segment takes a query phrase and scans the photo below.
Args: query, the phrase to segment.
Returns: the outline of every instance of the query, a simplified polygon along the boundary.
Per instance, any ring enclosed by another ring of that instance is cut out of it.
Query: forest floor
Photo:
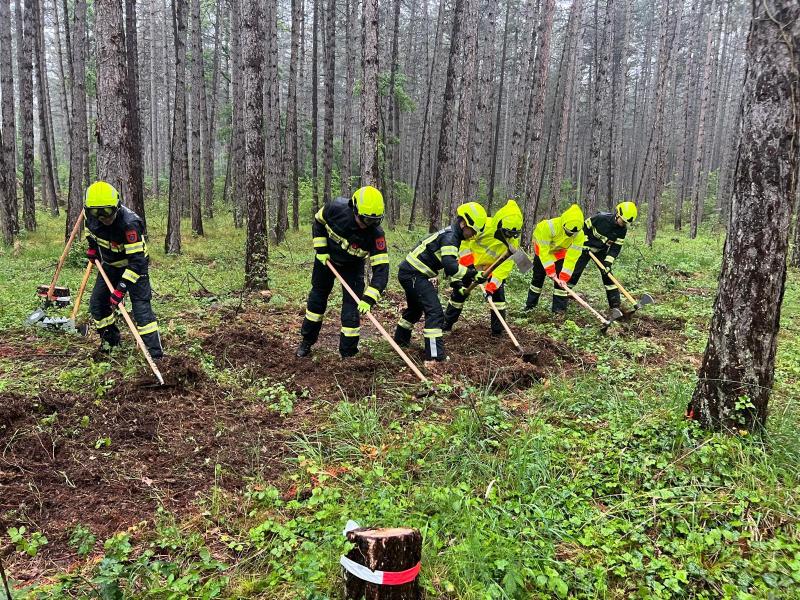
[[[709,436],[683,417],[704,349],[721,254],[722,234],[709,231],[693,242],[669,230],[649,249],[636,231],[622,254],[617,274],[635,293],[650,292],[658,302],[602,334],[589,316],[573,305],[565,324],[551,321],[547,296],[534,314],[521,312],[528,282],[516,272],[510,280],[509,323],[528,354],[523,361],[506,338],[490,337],[487,307],[477,295],[445,342],[451,360],[428,371],[432,383],[423,387],[367,323],[362,324],[361,354],[344,362],[337,354],[339,291],[332,296],[322,336],[311,361],[294,358],[312,261],[309,237],[300,232],[272,251],[271,297],[241,295],[243,235],[224,216],[207,224],[207,238],[187,236],[181,257],[163,255],[163,217],[158,211],[150,218],[154,302],[168,355],[162,366],[167,385],[157,388],[130,340],[109,357],[96,355],[97,338],[20,327],[36,305],[35,286],[50,280],[64,222],[42,215],[40,229],[0,255],[0,331],[0,553],[20,597],[41,598],[326,598],[340,595],[339,555],[347,548],[340,531],[351,517],[365,525],[418,526],[424,537],[422,583],[430,598],[663,597],[745,598],[792,597],[800,587],[800,414],[800,297],[798,272],[789,273],[768,438]],[[394,277],[397,263],[423,232],[388,232],[393,280],[375,315],[391,332],[404,299]],[[598,273],[588,269],[578,289],[599,308],[606,308]],[[62,282],[76,287],[83,263],[79,246],[69,259]],[[422,364],[421,337],[415,337],[412,359]]]

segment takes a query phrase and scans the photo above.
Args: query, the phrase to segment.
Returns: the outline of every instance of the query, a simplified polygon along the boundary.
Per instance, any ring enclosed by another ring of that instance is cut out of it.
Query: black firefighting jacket
[[[457,279],[463,278],[468,269],[459,263],[459,247],[464,239],[462,231],[458,224],[454,223],[443,229],[431,234],[420,242],[406,257],[404,263],[412,267],[429,278],[436,277],[439,271],[444,270],[445,275]]]
[[[99,251],[103,263],[115,267],[126,267],[121,278],[130,284],[136,283],[141,276],[147,274],[149,260],[147,246],[144,234],[144,223],[136,213],[121,205],[112,224],[107,226],[103,224],[95,217],[85,213],[85,221],[87,228],[87,239],[89,247]]]
[[[356,222],[353,210],[348,199],[340,196],[324,206],[316,213],[312,227],[313,245],[317,254],[329,254],[334,265],[342,265],[363,262],[369,257],[372,273],[370,283],[364,296],[376,301],[379,295],[383,293],[388,283],[389,273],[389,260],[384,230],[379,226],[361,229]]]
[[[621,251],[627,231],[627,227],[617,225],[615,214],[603,212],[585,220],[584,231],[587,239],[583,246],[594,252],[607,251],[604,261],[609,265],[613,263]]]

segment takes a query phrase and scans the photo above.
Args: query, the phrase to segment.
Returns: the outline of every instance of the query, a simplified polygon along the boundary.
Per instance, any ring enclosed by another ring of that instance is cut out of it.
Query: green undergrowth
[[[632,232],[616,271],[635,295],[648,291],[657,301],[638,318],[669,326],[670,337],[633,335],[625,330],[604,336],[573,306],[565,324],[552,324],[544,307],[533,317],[520,313],[529,281],[515,272],[508,286],[512,327],[556,339],[594,359],[593,368],[558,373],[522,391],[502,392],[453,378],[433,386],[433,394],[418,399],[390,381],[379,397],[315,398],[320,417],[311,430],[296,431],[290,443],[291,469],[276,481],[250,477],[240,490],[224,491],[217,480],[227,476],[221,467],[189,514],[160,510],[145,524],[135,524],[104,541],[80,525],[70,532],[70,542],[80,560],[71,569],[19,588],[18,598],[231,598],[320,599],[341,597],[340,555],[349,549],[342,532],[348,518],[369,526],[419,527],[424,539],[421,580],[429,598],[502,599],[553,598],[800,598],[800,442],[797,438],[800,373],[800,297],[797,272],[789,273],[768,435],[764,437],[709,435],[683,418],[705,343],[720,263],[722,235],[708,230],[695,241],[665,229],[651,249],[644,244],[642,231]],[[151,221],[155,305],[168,347],[195,357],[211,379],[231,388],[249,385],[238,372],[221,367],[204,353],[191,324],[207,318],[210,326],[225,326],[218,315],[206,313],[211,302],[235,306],[255,300],[241,294],[243,232],[233,229],[226,214],[206,224],[206,238],[187,236],[181,257],[163,256],[163,219],[157,210]],[[11,284],[0,287],[0,326],[16,341],[68,351],[71,343],[59,334],[18,332],[19,323],[36,305],[33,288],[46,281],[58,255],[63,222],[42,216],[40,229],[0,255],[0,276]],[[102,398],[111,372],[132,375],[141,364],[133,353],[95,364],[66,357],[49,366],[0,358],[0,390],[33,395],[41,385]],[[311,255],[309,236],[301,231],[271,250],[271,303],[299,310],[307,293]],[[285,380],[258,379],[246,392],[286,417],[303,398],[287,390]],[[387,232],[394,273],[401,257],[424,232]],[[600,308],[605,296],[595,271],[589,268],[578,289]],[[15,558],[46,545],[28,528],[14,544]],[[484,305],[470,300],[464,321],[487,319]],[[82,262],[76,249],[63,278],[78,281]],[[369,341],[373,355],[395,360],[378,341]],[[389,290],[401,292],[394,276]]]

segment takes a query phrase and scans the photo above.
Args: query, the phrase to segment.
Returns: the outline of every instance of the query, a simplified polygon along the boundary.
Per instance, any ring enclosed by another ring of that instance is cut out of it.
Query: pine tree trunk
[[[583,13],[583,0],[573,0],[569,18],[567,38],[565,40],[565,48],[568,53],[567,58],[564,93],[562,99],[560,114],[560,123],[558,137],[556,144],[556,153],[551,181],[550,198],[550,214],[556,214],[559,204],[561,185],[564,178],[568,135],[569,131],[572,101],[574,91],[577,60],[577,49],[579,41],[579,28]]]
[[[40,148],[41,176],[43,196],[46,200],[44,204],[50,209],[51,215],[55,216],[59,215],[59,187],[56,181],[57,170],[47,74],[46,51],[44,44],[44,18],[42,0],[37,0],[34,4],[35,13],[34,22],[36,29],[36,38],[34,43],[35,53],[36,84],[40,129]]]
[[[323,175],[324,179],[323,196],[323,202],[327,204],[332,198],[332,183],[334,127],[335,74],[336,42],[336,0],[328,0],[325,11],[326,23],[326,42],[324,51],[325,61],[325,115],[323,141]]]
[[[22,0],[17,0],[16,8],[17,16],[17,41],[20,105],[20,131],[22,147],[23,187],[23,218],[25,229],[29,231],[35,231],[36,225],[34,183],[33,78],[34,10],[34,0],[26,0],[23,15]]]
[[[169,210],[165,243],[165,251],[168,255],[181,253],[181,218],[183,207],[186,203],[189,186],[186,105],[186,37],[188,0],[172,0],[174,32],[175,70],[175,84],[170,165],[169,198]]]
[[[292,0],[291,5],[292,10],[291,43],[287,100],[286,126],[284,138],[284,171],[287,182],[278,207],[278,216],[276,224],[276,239],[278,243],[283,242],[288,226],[288,197],[291,192],[294,204],[299,196],[298,181],[297,114],[297,75],[299,56],[299,43],[302,14],[302,0]]]
[[[378,151],[378,115],[379,109],[378,86],[378,0],[362,0],[362,69],[363,77],[362,98],[361,185],[377,185],[379,180]]]
[[[748,63],[744,89],[741,136],[730,224],[707,346],[689,411],[706,428],[733,432],[739,430],[759,431],[766,427],[769,399],[774,379],[775,358],[782,302],[785,288],[789,227],[797,185],[796,174],[800,150],[797,132],[800,127],[800,88],[796,66],[800,60],[800,6],[793,0],[758,0],[754,3],[748,43]]]
[[[352,153],[353,107],[356,62],[355,41],[357,6],[358,0],[345,0],[345,27],[346,71],[345,101],[342,134],[341,176],[340,181],[342,195],[350,197],[351,193]]]
[[[202,195],[201,186],[203,165],[208,144],[205,114],[205,91],[200,12],[200,0],[192,0],[191,7],[191,54],[192,58],[191,75],[191,166],[191,225],[193,233],[199,236],[203,236],[202,207]]]
[[[320,10],[319,5],[323,0],[313,0],[313,14],[312,41],[311,74],[311,136],[312,206],[312,212],[316,213],[319,208],[318,152],[319,128],[319,122],[318,89],[319,81],[318,66],[319,60]]]
[[[431,232],[435,231],[440,227],[443,207],[449,206],[447,191],[447,182],[452,146],[453,107],[455,94],[456,64],[461,54],[462,42],[462,35],[461,30],[464,17],[466,0],[454,0],[452,30],[443,103],[442,114],[434,179],[434,189],[431,201],[429,228]]]
[[[213,202],[214,192],[215,157],[216,141],[216,124],[217,116],[216,112],[219,82],[220,62],[220,40],[222,1],[216,0],[214,46],[212,64],[212,78],[209,99],[208,114],[206,126],[206,153],[204,163],[204,216],[211,220],[214,216]]]
[[[399,205],[395,189],[395,185],[397,156],[399,152],[399,131],[397,125],[397,121],[399,117],[399,108],[396,101],[396,86],[398,69],[400,1],[393,0],[393,23],[390,66],[390,73],[388,91],[388,117],[389,129],[384,137],[385,167],[386,172],[384,193],[387,197],[389,210],[388,214],[390,226],[399,221]]]
[[[491,132],[493,121],[492,101],[493,97],[493,87],[495,70],[494,66],[496,25],[496,8],[499,4],[494,0],[482,0],[481,13],[484,18],[483,25],[479,31],[482,35],[481,44],[483,51],[480,70],[480,89],[478,93],[475,123],[474,137],[469,150],[471,158],[465,197],[470,199],[477,198],[480,178],[483,168],[487,164],[486,155],[486,149],[492,148],[492,143]]]
[[[151,0],[149,27],[150,41],[150,121],[150,130],[152,174],[152,196],[158,199],[159,193],[160,161],[160,135],[159,130],[161,126],[159,106],[160,100],[157,90],[161,88],[156,84],[159,79],[156,73],[157,57],[155,20],[156,22],[156,0]]]
[[[544,112],[548,81],[548,69],[550,54],[550,45],[555,7],[555,0],[544,0],[539,33],[539,43],[536,55],[535,66],[536,80],[533,96],[531,128],[529,132],[529,140],[525,146],[531,148],[526,187],[528,191],[524,208],[525,222],[525,233],[522,239],[526,241],[531,238],[529,234],[536,220],[539,206],[538,192],[542,169],[542,153],[541,142],[543,127]]]
[[[267,71],[267,105],[268,109],[267,118],[267,151],[268,157],[267,174],[268,178],[267,187],[269,198],[268,206],[269,214],[269,221],[273,228],[272,235],[274,234],[279,204],[283,195],[283,190],[285,181],[281,166],[281,156],[280,125],[281,121],[280,102],[280,93],[278,63],[278,5],[277,0],[267,0],[265,13],[266,19],[266,37],[268,42]]]
[[[67,210],[67,220],[64,234],[67,239],[82,210],[83,204],[83,185],[85,173],[88,169],[88,133],[85,80],[87,0],[75,0],[72,30],[71,64],[74,78],[71,90],[72,99],[70,171]]]
[[[477,0],[465,0],[463,27],[463,71],[462,75],[457,123],[453,187],[450,205],[450,212],[454,213],[457,206],[462,203],[467,201],[466,192],[468,176],[469,139],[474,117],[473,104],[473,97],[475,92],[476,78],[477,48],[477,25],[478,17]]]
[[[97,134],[98,152],[97,156],[98,178],[106,181],[117,188],[126,204],[130,206],[133,184],[132,147],[125,42],[122,18],[122,5],[120,0],[96,0],[95,5],[96,12],[95,27],[95,34],[97,42],[97,94],[98,101]]]
[[[6,224],[12,235],[18,233],[19,228],[16,178],[16,136],[14,94],[14,77],[12,63],[11,21],[10,6],[10,0],[0,0],[0,88],[2,95],[2,150],[4,158],[4,168],[7,174],[3,195],[5,196]]]
[[[245,264],[245,286],[250,289],[266,288],[268,284],[267,272],[268,250],[268,241],[264,170],[264,158],[265,152],[263,103],[264,77],[264,19],[262,3],[258,1],[244,1],[242,18],[244,45],[244,91],[245,101],[244,118],[246,167],[244,192],[248,209],[248,225]]]
[[[499,63],[500,77],[495,115],[494,120],[494,131],[487,194],[487,211],[491,213],[495,189],[495,185],[499,144],[500,140],[500,131],[505,79],[509,20],[511,9],[511,2],[507,2],[500,64]]]
[[[698,132],[695,148],[695,153],[693,169],[693,176],[692,211],[690,225],[690,238],[693,239],[697,236],[699,225],[702,219],[704,201],[707,192],[701,184],[702,179],[701,174],[703,163],[706,123],[709,100],[711,79],[710,72],[712,57],[712,51],[713,29],[710,15],[706,38],[705,60],[702,75],[702,94],[698,119],[699,123]]]
[[[245,175],[243,167],[244,151],[244,137],[242,109],[243,105],[242,60],[242,0],[231,0],[231,92],[233,108],[232,113],[230,155],[231,164],[230,169],[231,190],[243,189],[243,179]],[[233,205],[234,223],[237,228],[242,227],[244,223],[243,194],[234,194],[233,199]]]
[[[142,143],[139,102],[138,30],[135,0],[125,0],[125,39],[127,59],[127,88],[130,135],[126,145],[129,146],[131,170],[130,187],[128,201],[129,205],[145,222],[144,191],[144,171],[143,167],[144,155],[142,147]]]

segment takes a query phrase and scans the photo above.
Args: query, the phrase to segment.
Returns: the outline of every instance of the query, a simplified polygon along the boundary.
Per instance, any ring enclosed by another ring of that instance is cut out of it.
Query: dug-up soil
[[[148,388],[149,377],[124,382],[116,371],[110,374],[116,381],[100,400],[90,394],[43,389],[35,395],[0,393],[0,530],[24,524],[29,532],[41,531],[50,541],[35,560],[26,560],[2,547],[16,579],[36,580],[54,569],[68,568],[77,557],[67,541],[76,525],[88,526],[99,542],[140,522],[152,519],[159,505],[183,514],[197,509],[194,501],[217,485],[229,491],[242,489],[245,477],[258,475],[277,484],[291,465],[289,444],[299,432],[315,430],[325,418],[319,409],[319,400],[357,399],[367,395],[418,389],[416,378],[365,323],[363,349],[357,357],[344,361],[337,356],[338,319],[328,319],[312,360],[294,357],[302,312],[271,309],[227,316],[219,328],[198,331],[203,349],[220,369],[233,369],[243,382],[279,382],[299,396],[290,415],[283,417],[239,389],[223,387],[208,377],[195,359],[170,357],[160,366],[168,385]],[[522,358],[505,338],[492,338],[487,324],[458,328],[444,342],[452,359],[428,373],[434,382],[447,377],[500,390],[521,390],[550,374],[592,366],[591,358],[574,354],[565,345],[519,330],[519,340],[528,353]],[[421,332],[416,331],[410,354],[417,364],[422,365]],[[392,323],[389,312],[380,315],[384,324]]]
[[[101,400],[77,394],[42,391],[34,397],[0,393],[0,530],[24,524],[29,532],[41,531],[50,542],[35,561],[22,561],[16,553],[11,560],[15,579],[37,579],[48,566],[67,567],[75,555],[67,544],[71,530],[79,524],[89,528],[100,541],[141,521],[152,518],[159,504],[174,510],[190,506],[199,494],[205,494],[216,483],[226,489],[240,488],[244,475],[259,473],[266,479],[276,478],[286,467],[286,441],[308,416],[300,405],[286,421],[265,406],[228,393],[207,379],[197,364],[187,359],[167,359],[162,367],[168,386],[161,388],[143,388],[140,381],[118,383]]]

